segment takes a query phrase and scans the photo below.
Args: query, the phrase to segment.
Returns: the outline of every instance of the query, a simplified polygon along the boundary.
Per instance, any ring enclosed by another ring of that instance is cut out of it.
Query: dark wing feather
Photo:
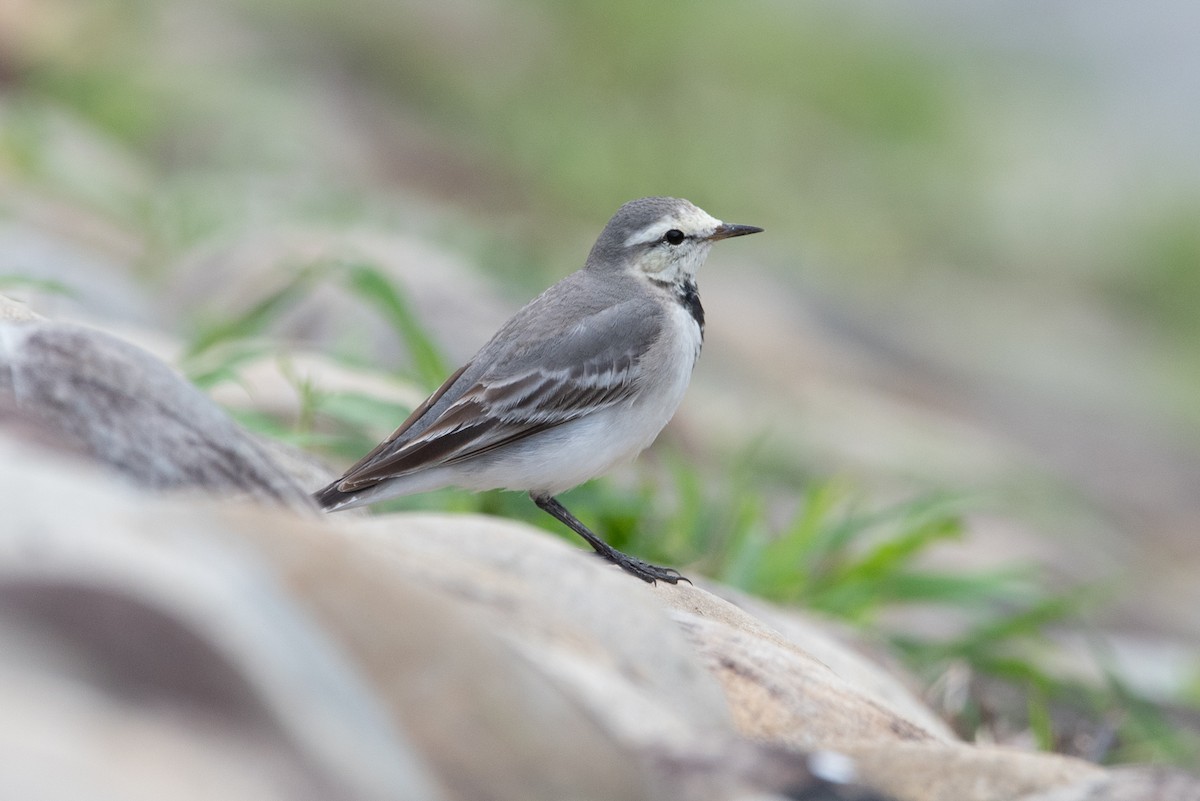
[[[382,444],[350,470],[337,485],[346,492],[363,489],[385,479],[433,467],[461,462],[604,408],[625,402],[636,393],[645,350],[657,337],[662,320],[653,307],[647,309],[638,304],[619,304],[590,316],[562,334],[523,344],[506,352],[466,388],[431,420],[423,420],[466,369],[457,373]],[[475,363],[490,356],[486,347]]]
[[[413,410],[407,418],[392,433],[361,459],[349,468],[338,483],[340,484],[350,477],[356,474],[376,461],[395,441],[401,437],[437,403],[472,364],[468,363],[456,371],[431,395]]]

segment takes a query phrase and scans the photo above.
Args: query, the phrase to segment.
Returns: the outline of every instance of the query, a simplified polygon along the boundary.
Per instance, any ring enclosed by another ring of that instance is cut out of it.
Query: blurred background
[[[390,429],[444,368],[468,357],[512,310],[581,263],[595,235],[620,202],[648,194],[683,195],[723,220],[762,226],[768,233],[717,249],[700,277],[710,328],[691,394],[660,449],[579,502],[674,526],[696,484],[767,486],[753,512],[721,509],[731,528],[761,527],[763,540],[799,530],[797,507],[912,509],[911,499],[954,497],[956,541],[914,545],[924,570],[955,577],[1025,565],[1044,587],[1086,587],[1090,597],[1065,620],[1034,604],[1028,633],[1037,634],[1038,688],[1053,674],[1167,711],[1162,719],[1128,714],[1148,729],[1200,730],[1200,66],[1200,8],[1166,0],[1127,4],[1065,0],[1056,3],[662,2],[555,3],[550,0],[345,0],[0,0],[0,289],[53,318],[90,320],[164,354],[260,430],[319,450],[337,465]],[[961,596],[949,591],[848,616],[923,643],[947,637]],[[703,537],[668,553],[754,591],[736,543],[706,563]],[[1189,762],[1196,752],[1168,738],[1118,755]],[[313,270],[358,265],[357,293],[332,290]],[[1090,728],[1092,757],[1110,758],[1112,721]],[[954,660],[943,659],[930,680],[952,685]],[[483,508],[517,514],[509,501],[491,499]]]

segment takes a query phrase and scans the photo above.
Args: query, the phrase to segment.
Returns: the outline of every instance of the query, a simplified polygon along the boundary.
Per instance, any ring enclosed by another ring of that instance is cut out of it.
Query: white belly
[[[468,465],[460,464],[454,485],[473,490],[502,488],[552,494],[564,491],[604,473],[616,465],[629,461],[651,444],[675,413],[684,397],[701,344],[699,328],[688,312],[677,304],[672,304],[662,337],[647,353],[642,362],[647,371],[643,376],[644,388],[628,402],[583,417],[501,449]]]
[[[684,307],[672,302],[662,336],[643,357],[644,372],[639,379],[640,390],[628,402],[593,413],[455,465],[431,468],[389,480],[359,493],[343,507],[357,506],[391,497],[419,493],[452,486],[475,491],[506,489],[554,495],[583,483],[632,458],[650,445],[676,412],[684,396],[702,342],[699,327]]]

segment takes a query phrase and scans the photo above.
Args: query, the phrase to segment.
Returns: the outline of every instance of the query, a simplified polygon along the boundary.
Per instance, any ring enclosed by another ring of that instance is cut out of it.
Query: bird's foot
[[[627,572],[651,584],[661,581],[674,585],[681,581],[692,582],[674,569],[655,566],[619,551],[606,543],[587,528],[553,497],[548,495],[532,493],[529,495],[539,507],[566,525],[590,544],[598,556],[620,567]]]
[[[674,569],[656,566],[613,549],[611,553],[605,553],[597,552],[597,555],[618,566],[627,572],[649,583],[654,584],[661,581],[674,585],[681,581],[693,584],[690,580]]]

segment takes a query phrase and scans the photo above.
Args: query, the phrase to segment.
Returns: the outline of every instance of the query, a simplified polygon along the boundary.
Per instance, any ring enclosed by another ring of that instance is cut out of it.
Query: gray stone
[[[40,315],[32,311],[26,303],[4,296],[0,294],[0,321],[13,322],[25,322],[43,319]]]
[[[407,556],[373,537],[372,526],[344,517],[336,524],[267,507],[144,495],[70,459],[0,435],[0,504],[9,512],[0,540],[0,674],[17,697],[5,710],[39,709],[36,739],[9,714],[0,723],[0,754],[25,758],[19,780],[55,799],[142,786],[162,797],[284,798],[440,798],[430,771],[451,798],[523,801],[653,799],[723,801],[752,791],[804,787],[813,780],[802,756],[738,739],[722,709],[720,693],[687,652],[687,645],[648,595],[599,605],[603,595],[629,586],[628,579],[533,531],[480,518],[433,519],[401,540],[458,529],[487,544],[474,530],[508,529],[513,553],[533,552],[529,567],[556,566],[581,583],[578,596],[600,606],[576,622],[570,609],[539,624],[533,602],[555,597],[557,589],[522,594],[523,577],[496,588],[497,576],[464,568],[474,559],[465,547],[446,566],[479,583],[458,593],[416,578]],[[629,664],[630,646],[609,656],[599,642],[619,635],[621,626],[630,630],[629,645],[655,651],[662,666]],[[40,750],[83,767],[84,788],[32,757]],[[558,637],[557,649],[596,662],[591,669],[540,664]],[[65,482],[77,491],[70,507],[52,501]],[[74,681],[86,688],[85,704],[68,688]],[[683,685],[669,692],[659,685],[676,675]],[[104,775],[105,757],[114,754],[113,777]],[[644,701],[647,725],[632,720]],[[596,690],[612,691],[607,712]],[[649,622],[623,616],[649,609]],[[207,781],[191,788],[187,778],[200,773]],[[705,709],[705,683],[716,709]]]
[[[161,362],[140,349],[107,334],[78,326],[46,322],[0,323],[0,408],[7,417],[16,417],[49,433],[70,449],[81,451],[140,485],[161,490],[197,490],[226,495],[246,495],[299,508],[313,508],[306,492],[268,458],[260,447],[203,393]]]
[[[219,514],[189,498],[156,498],[114,480],[86,464],[0,435],[0,509],[0,707],[6,711],[0,718],[0,798],[233,799],[249,801],[346,799],[350,801],[435,800],[445,797],[409,745],[380,709],[355,666],[285,593],[270,567],[225,532]],[[291,516],[280,513],[277,524],[284,527]],[[63,487],[70,488],[70,503],[63,503]]]
[[[52,215],[54,224],[62,226],[62,230],[25,221],[0,221],[0,274],[28,279],[29,283],[16,285],[13,290],[39,312],[53,318],[118,320],[123,324],[151,324],[160,320],[157,306],[146,289],[135,281],[128,263],[104,253],[100,247],[81,247],[72,226],[87,227],[91,221],[76,209],[59,208]]]
[[[793,796],[911,801],[1066,801],[1117,798],[1126,787],[1186,793],[1188,776],[1114,772],[1064,756],[958,743],[900,682],[883,681],[864,655],[786,613],[745,599],[737,606],[698,586],[644,585],[566,541],[516,523],[465,515],[313,516],[265,505],[147,494],[75,458],[0,434],[0,708],[0,757],[20,763],[15,788],[35,787],[51,798],[77,797],[83,784],[124,792],[130,786],[152,788],[158,797],[199,798],[202,787],[223,798],[427,798],[550,801],[563,798],[668,801],[759,801]],[[44,755],[80,766],[76,773],[47,771]]]

